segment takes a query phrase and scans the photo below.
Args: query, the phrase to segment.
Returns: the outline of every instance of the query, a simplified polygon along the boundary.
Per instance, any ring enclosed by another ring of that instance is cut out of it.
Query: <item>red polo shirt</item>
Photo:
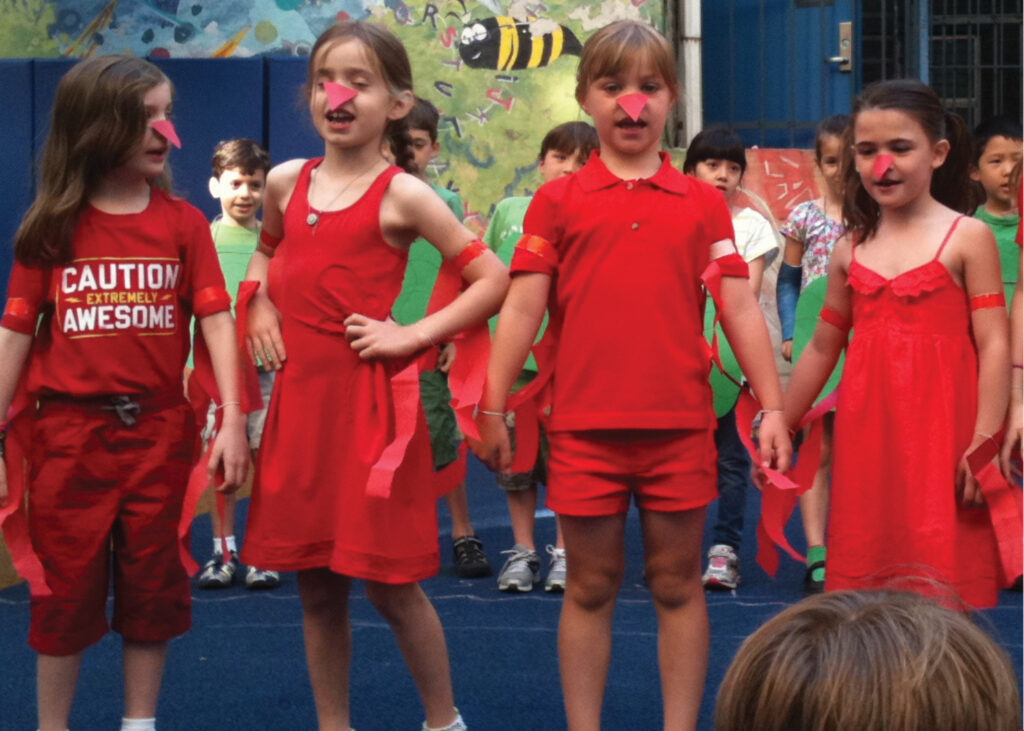
[[[189,320],[229,309],[230,305],[208,225],[201,212],[189,204],[154,188],[148,207],[138,214],[113,215],[88,206],[79,216],[73,240],[73,260],[66,266],[37,268],[15,264],[10,277],[7,303],[0,326],[36,337],[29,368],[28,387],[31,393],[54,393],[81,396],[159,391],[181,386],[181,375],[189,349]]]
[[[675,170],[664,152],[660,169],[649,179],[625,181],[612,174],[595,152],[579,173],[549,182],[538,190],[526,214],[523,237],[511,263],[511,272],[540,272],[553,276],[549,309],[557,340],[550,431],[569,431],[595,429],[674,429],[705,428],[713,424],[708,349],[702,333],[705,295],[700,281],[713,243],[734,238],[729,210],[719,190]]]

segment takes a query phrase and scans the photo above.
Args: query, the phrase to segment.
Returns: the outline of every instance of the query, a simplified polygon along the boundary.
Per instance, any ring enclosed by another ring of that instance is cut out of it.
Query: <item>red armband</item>
[[[731,253],[712,260],[719,268],[722,276],[727,276],[749,278],[749,268],[747,263],[739,253]]]
[[[528,272],[537,272],[551,274],[557,269],[559,257],[555,247],[544,238],[534,235],[523,235],[516,244],[510,269],[513,272],[523,271]]]
[[[284,236],[275,236],[269,233],[266,228],[261,228],[259,238],[259,242],[268,248],[275,250],[282,240]]]
[[[22,298],[13,297],[8,299],[0,323],[5,328],[24,334],[34,334],[38,312],[30,305],[28,301]]]
[[[469,242],[453,260],[453,264],[457,272],[461,275],[464,269],[473,261],[487,251],[487,248],[480,239],[475,239]]]
[[[851,327],[850,321],[836,310],[828,306],[824,306],[819,313],[819,319],[835,327],[845,333],[849,331]]]
[[[973,296],[970,299],[970,309],[972,312],[976,310],[991,308],[1005,308],[1005,295],[1001,292],[996,293],[990,293]]]
[[[225,311],[230,309],[231,301],[230,297],[224,288],[213,286],[196,291],[193,295],[192,302],[194,314],[198,319],[218,312]]]

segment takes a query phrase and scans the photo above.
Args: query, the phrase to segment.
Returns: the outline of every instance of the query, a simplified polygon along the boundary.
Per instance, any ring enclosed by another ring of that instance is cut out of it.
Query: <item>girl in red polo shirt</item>
[[[660,662],[665,728],[695,728],[707,664],[708,626],[701,579],[700,552],[705,506],[716,497],[714,416],[708,379],[709,353],[702,340],[704,296],[702,272],[721,273],[721,319],[742,366],[766,409],[760,432],[762,459],[786,468],[791,447],[781,413],[782,396],[764,320],[746,278],[746,267],[736,251],[729,210],[719,191],[674,169],[667,155],[659,151],[666,118],[679,93],[669,42],[646,24],[623,20],[600,29],[584,44],[575,96],[597,127],[601,148],[578,173],[542,185],[532,200],[511,268],[515,276],[499,318],[478,421],[482,439],[476,454],[493,467],[507,469],[511,459],[503,419],[509,391],[524,362],[547,307],[550,313],[549,331],[556,340],[548,432],[550,441],[548,503],[562,522],[567,553],[568,576],[558,640],[563,692],[570,729],[598,729],[610,653],[612,612],[623,573],[623,529],[631,496],[640,509],[645,551],[645,573],[658,616]]]
[[[426,710],[425,728],[452,731],[466,728],[454,706],[447,651],[440,619],[417,582],[438,572],[439,558],[432,456],[418,392],[418,372],[439,344],[495,312],[507,288],[507,275],[501,262],[467,230],[428,185],[380,156],[386,135],[400,164],[410,165],[413,153],[404,118],[414,102],[410,61],[400,41],[382,25],[342,21],[322,33],[311,51],[306,90],[314,126],[326,145],[323,157],[285,162],[269,172],[261,242],[250,263],[246,277],[259,285],[248,311],[248,333],[256,356],[277,368],[253,489],[243,561],[271,569],[297,571],[308,666],[320,728],[349,728],[348,678],[351,642],[348,603],[353,578],[365,580],[366,597],[391,626]],[[411,242],[421,236],[434,245],[469,285],[452,302],[409,326],[399,326],[388,316],[402,285]],[[460,345],[459,363],[473,362]]]
[[[828,534],[826,590],[899,588],[935,596],[960,608],[995,606],[998,587],[1020,575],[1020,522],[996,520],[997,506],[1012,506],[1014,498],[992,460],[1001,445],[995,443],[1006,413],[1010,369],[1006,313],[998,252],[989,227],[963,214],[971,202],[966,157],[972,143],[961,118],[944,110],[937,94],[916,79],[872,84],[855,100],[844,148],[846,177],[843,213],[847,234],[836,243],[830,264],[825,302],[814,336],[797,363],[785,398],[787,423],[795,426],[812,403],[845,346],[846,358],[836,407],[832,493]],[[994,526],[1008,522],[1016,560],[1002,563]],[[989,458],[968,459],[976,450]]]
[[[39,190],[15,237],[15,262],[0,331],[0,413],[19,411],[11,428],[6,465],[0,463],[0,515],[15,564],[30,581],[32,592],[29,643],[38,652],[37,679],[39,729],[66,729],[83,649],[99,640],[108,630],[105,607],[112,567],[114,579],[113,629],[122,635],[126,706],[122,729],[152,729],[168,640],[190,628],[189,581],[180,559],[176,532],[193,459],[194,419],[182,392],[181,375],[189,348],[189,318],[197,316],[212,357],[224,419],[211,453],[210,476],[223,464],[226,490],[240,486],[249,462],[237,389],[237,353],[228,297],[205,219],[196,208],[168,194],[167,153],[177,138],[169,119],[172,85],[158,68],[138,58],[103,56],[76,64],[59,82],[42,159]],[[22,508],[25,477],[31,480],[27,529]]]

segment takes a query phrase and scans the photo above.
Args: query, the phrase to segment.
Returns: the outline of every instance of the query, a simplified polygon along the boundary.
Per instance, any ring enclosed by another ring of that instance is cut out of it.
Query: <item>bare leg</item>
[[[155,718],[157,705],[168,646],[166,642],[150,643],[142,643],[125,640],[123,644],[123,660],[125,707],[124,717],[129,718]]]
[[[40,731],[65,731],[68,727],[68,721],[76,687],[82,653],[67,656],[37,655],[37,712]]]
[[[452,539],[455,540],[462,537],[475,534],[470,520],[465,482],[463,481],[444,496],[450,513],[452,524]]]
[[[452,723],[456,717],[447,648],[440,619],[429,600],[417,583],[395,585],[366,581],[366,596],[391,627],[424,706],[427,725],[440,728]]]
[[[224,496],[224,518],[222,522],[214,501],[211,511],[210,511],[213,529],[213,536],[217,538],[234,535],[235,510],[237,503],[237,496],[232,493]]]
[[[562,528],[561,519],[557,514],[555,518],[556,532],[556,540],[555,547],[561,549],[565,549],[565,541]]]
[[[701,576],[701,545],[705,508],[679,512],[641,511],[641,522],[645,548],[645,571],[658,619],[658,650],[664,713],[664,729],[669,730],[695,730],[706,676],[709,636],[709,629]]]
[[[320,731],[347,731],[350,727],[349,704],[349,671],[351,648],[351,633],[348,612],[348,600],[351,582],[349,578],[332,572],[325,568],[300,571],[297,575],[299,592],[303,610],[303,627],[307,662]]]
[[[828,420],[822,434],[822,444],[821,461],[813,479],[812,487],[799,498],[802,519],[807,546],[824,546],[828,512],[829,496],[829,486],[828,479],[831,468],[831,445],[832,439],[831,420]]]
[[[611,651],[611,627],[616,598],[624,572],[624,529],[626,513],[614,515],[594,517],[560,516],[567,553],[568,578],[560,618],[558,637],[559,665],[569,731],[599,731],[601,710]]]
[[[506,492],[513,533],[514,543],[521,545],[530,550],[535,550],[534,535],[535,514],[538,495],[538,491],[535,486],[524,490],[508,491]]]

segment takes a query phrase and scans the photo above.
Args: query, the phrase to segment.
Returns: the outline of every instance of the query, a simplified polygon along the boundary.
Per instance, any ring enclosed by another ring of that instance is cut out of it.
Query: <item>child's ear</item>
[[[406,90],[397,93],[392,96],[392,104],[387,116],[389,120],[395,120],[403,118],[408,115],[414,104],[414,96],[412,91]]]
[[[211,176],[208,182],[208,189],[212,197],[219,200],[221,197],[220,182],[218,177]]]
[[[932,165],[933,169],[937,169],[943,165],[946,160],[951,147],[950,142],[946,139],[939,139],[933,146],[933,161]]]
[[[972,181],[981,182],[980,169],[975,165],[969,165],[969,176]]]

